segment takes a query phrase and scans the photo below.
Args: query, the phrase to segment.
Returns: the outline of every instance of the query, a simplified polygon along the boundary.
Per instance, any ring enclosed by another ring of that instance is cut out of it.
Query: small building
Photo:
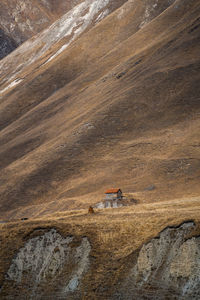
[[[111,188],[113,189],[108,189],[105,193],[105,200],[122,200],[122,198],[123,198],[121,189],[117,188]]]
[[[102,202],[97,203],[95,206],[95,207],[99,209],[108,208],[118,208],[124,206],[124,204],[122,200],[123,199],[122,190],[118,188],[114,188],[106,190],[104,198],[103,197]]]

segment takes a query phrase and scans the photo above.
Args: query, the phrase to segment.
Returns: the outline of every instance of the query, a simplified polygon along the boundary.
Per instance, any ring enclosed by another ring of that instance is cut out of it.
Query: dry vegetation
[[[88,289],[87,299],[98,299],[95,295],[96,290],[102,286],[111,288],[119,278],[120,269],[141,246],[168,226],[178,225],[187,220],[194,220],[197,226],[192,235],[200,235],[200,184],[200,142],[199,68],[200,64],[199,21],[200,9],[198,0],[184,1],[158,1],[154,9],[150,10],[151,0],[144,1],[129,1],[101,22],[79,37],[64,52],[49,63],[44,64],[62,45],[62,40],[34,62],[28,65],[24,63],[30,55],[34,56],[43,43],[42,39],[34,48],[29,47],[21,52],[15,52],[3,61],[3,67],[0,71],[2,79],[2,89],[6,87],[7,78],[14,76],[24,79],[14,88],[8,89],[1,95],[0,112],[0,287],[3,282],[11,261],[19,248],[23,246],[28,239],[54,227],[64,236],[73,235],[79,238],[87,235],[92,245],[91,258],[91,270],[83,280]],[[114,209],[95,210],[95,214],[88,214],[88,207],[102,200],[106,188],[120,187],[125,194],[128,200],[136,199],[138,203],[131,206]],[[12,75],[15,64],[19,66],[19,73]],[[113,9],[125,1],[117,1]],[[21,218],[29,218],[22,222]]]
[[[146,20],[145,13],[152,1],[140,1],[128,2],[75,41],[70,47],[54,60],[47,64],[43,64],[53,53],[47,53],[32,64],[22,68],[17,76],[24,79],[18,86],[5,92],[2,96],[0,107],[0,169],[0,202],[2,218],[10,210],[22,208],[21,215],[32,216],[38,211],[38,216],[43,213],[78,208],[85,208],[100,201],[106,188],[118,186],[125,192],[134,193],[139,200],[144,203],[169,199],[198,196],[200,192],[200,152],[199,141],[200,137],[199,104],[199,6],[198,1],[193,0],[186,4],[178,0],[170,5],[161,0]],[[11,76],[15,64],[21,65],[30,55],[30,51],[36,51],[30,47],[23,52],[5,59],[1,77]],[[156,187],[152,190],[146,189],[152,185]],[[140,26],[145,18],[146,26]],[[14,211],[6,217],[14,216]],[[16,210],[17,217],[21,214]]]
[[[173,201],[166,201],[149,204],[141,204],[134,206],[117,209],[112,209],[96,210],[94,215],[88,214],[87,210],[71,211],[60,213],[39,218],[33,218],[26,221],[17,220],[14,222],[9,222],[4,224],[0,224],[0,239],[1,243],[0,252],[0,282],[2,283],[6,272],[14,255],[21,246],[30,238],[42,234],[46,229],[55,228],[64,236],[73,235],[79,238],[87,235],[92,245],[92,251],[90,255],[92,263],[91,272],[84,279],[89,291],[87,295],[88,299],[97,299],[93,290],[103,285],[108,285],[112,286],[117,279],[120,272],[120,266],[124,264],[130,255],[131,255],[141,247],[143,243],[158,235],[162,230],[168,226],[176,226],[185,221],[194,220],[196,224],[196,228],[192,235],[200,235],[200,216],[199,211],[200,197],[195,198],[177,199]]]

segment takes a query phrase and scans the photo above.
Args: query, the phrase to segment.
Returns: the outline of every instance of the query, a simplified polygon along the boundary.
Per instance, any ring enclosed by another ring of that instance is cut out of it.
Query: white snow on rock
[[[2,93],[10,88],[10,83],[12,86],[11,80],[16,77],[23,68],[33,63],[39,59],[43,54],[58,42],[64,43],[59,49],[48,58],[45,64],[49,62],[60,54],[81,34],[94,22],[95,23],[99,22],[102,19],[110,12],[107,6],[111,0],[85,0],[76,6],[51,25],[48,29],[46,29],[31,39],[25,42],[13,52],[0,62],[0,70],[3,70],[5,72],[9,65],[8,62],[13,58],[16,62],[16,57],[21,57],[21,55],[29,53],[28,59],[23,59],[23,63],[19,62],[14,65],[10,74],[10,76],[4,78],[4,81],[8,83],[8,87],[4,87]],[[61,40],[65,38],[65,42]],[[20,65],[20,68],[17,66]],[[1,71],[0,72],[1,77]]]
[[[49,36],[45,36],[46,31],[43,36],[47,43],[43,49],[47,49],[49,47],[49,43],[55,42],[59,40],[64,37],[72,35],[68,43],[64,45],[51,57],[49,59],[46,63],[50,61],[57,56],[67,48],[71,43],[78,36],[92,23],[96,16],[101,10],[107,6],[110,0],[96,0],[94,1],[90,0],[86,0],[78,5],[73,9],[56,22],[50,27],[51,31],[51,40],[49,40]],[[97,17],[96,22],[100,21],[104,17],[110,12],[107,8],[105,11],[101,12],[99,16]]]
[[[21,79],[16,79],[9,84],[9,85],[4,88],[5,89],[0,90],[0,95],[7,91],[8,90],[18,85],[18,84],[24,80]]]
[[[153,2],[152,0],[152,3],[148,5],[146,5],[146,9],[145,9],[143,21],[141,23],[139,27],[141,28],[145,26],[151,19],[151,15],[153,14],[155,8],[156,8],[158,4],[158,0],[154,0]]]

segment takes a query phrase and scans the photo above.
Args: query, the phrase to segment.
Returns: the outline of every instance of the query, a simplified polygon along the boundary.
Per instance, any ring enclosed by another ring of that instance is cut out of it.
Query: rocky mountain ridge
[[[45,29],[58,20],[69,11],[69,15],[61,19],[55,27],[59,27],[57,32],[51,30],[51,36],[47,39],[53,45],[58,38],[59,29],[62,33],[65,29],[65,35],[69,35],[71,30],[72,33],[74,26],[81,31],[80,25],[85,19],[80,17],[90,7],[90,13],[96,14],[96,22],[98,22],[117,8],[127,0],[119,0],[114,2],[110,1],[94,1],[72,0],[68,1],[40,0],[29,0],[25,2],[20,0],[14,2],[10,0],[0,4],[0,17],[1,15],[0,27],[2,31],[10,40],[15,42],[16,47]],[[15,48],[10,48],[6,51],[1,50],[1,59]],[[73,23],[77,17],[78,10],[81,13],[79,17],[80,18],[73,26]],[[48,43],[41,35],[41,39],[43,43]],[[86,24],[82,32],[86,29],[87,25]],[[68,27],[68,34],[65,28]],[[106,10],[103,10],[104,6]],[[92,18],[95,17],[91,15]]]
[[[67,1],[41,0],[29,0],[25,2],[20,0],[13,1],[9,0],[7,1],[1,1],[0,6],[0,28],[3,33],[5,42],[7,40],[15,42],[15,48],[34,35],[47,27],[66,12],[73,8],[73,6],[81,2],[76,0]],[[0,51],[0,58],[2,58],[14,50],[14,47],[9,47],[9,45],[6,45],[6,51],[2,49]]]

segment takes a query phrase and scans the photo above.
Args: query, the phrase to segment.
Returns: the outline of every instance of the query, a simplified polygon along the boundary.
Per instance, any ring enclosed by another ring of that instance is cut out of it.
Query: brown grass
[[[42,65],[43,58],[22,70],[20,76],[25,79],[18,87],[5,93],[1,100],[0,111],[0,141],[1,145],[0,154],[0,198],[1,216],[17,218],[21,215],[28,217],[70,209],[86,208],[102,199],[105,189],[119,186],[123,192],[131,193],[142,203],[178,198],[199,196],[200,190],[199,182],[200,170],[200,154],[199,141],[200,137],[199,104],[199,53],[198,28],[193,30],[198,20],[199,12],[198,1],[193,0],[188,4],[180,3],[178,11],[173,4],[167,9],[163,1],[160,2],[149,23],[140,30],[139,26],[148,2],[137,1],[126,4],[78,39],[61,55],[47,65]],[[8,69],[4,71],[6,76],[12,73],[13,67],[29,56],[29,52],[19,54],[19,58],[7,61]],[[154,184],[154,190],[148,192],[147,187]],[[122,18],[118,16],[123,11]]]
[[[33,218],[26,221],[17,220],[0,225],[0,239],[1,243],[0,252],[0,284],[2,284],[6,272],[13,257],[29,238],[42,234],[46,229],[55,228],[64,236],[73,235],[78,239],[84,236],[87,236],[92,246],[92,250],[90,255],[91,263],[91,267],[90,271],[84,279],[84,283],[87,288],[87,299],[99,299],[95,291],[96,288],[104,285],[112,287],[117,279],[121,269],[128,259],[129,255],[134,254],[143,244],[159,234],[162,230],[168,226],[176,226],[185,221],[194,220],[196,224],[196,228],[191,234],[191,236],[200,235],[200,217],[199,210],[200,196],[195,198],[175,199],[172,201],[167,201],[148,204],[139,204],[135,206],[113,209],[95,210],[95,214],[89,215],[87,209],[73,211],[68,211],[39,218]],[[11,295],[14,292],[10,291]]]

